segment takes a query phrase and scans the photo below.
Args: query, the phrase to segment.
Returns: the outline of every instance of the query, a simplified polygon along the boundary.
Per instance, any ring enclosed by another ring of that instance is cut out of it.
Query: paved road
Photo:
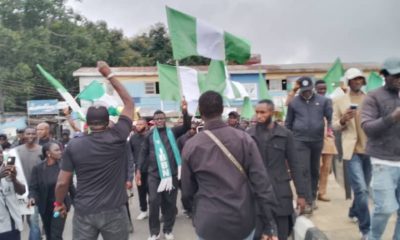
[[[360,234],[358,229],[358,225],[350,221],[347,217],[348,210],[351,204],[351,200],[345,200],[345,196],[343,188],[337,183],[333,175],[329,177],[328,194],[332,201],[327,203],[323,202],[318,202],[319,209],[314,214],[311,218],[315,225],[320,229],[332,240],[353,240],[360,239]],[[180,208],[174,231],[175,240],[195,240],[196,238],[191,222],[191,221],[184,216]],[[147,219],[143,221],[134,220],[135,233],[130,236],[130,239],[141,240],[146,240],[148,236],[148,224]],[[390,240],[393,233],[395,222],[395,215],[390,220],[382,240]],[[64,234],[64,239],[68,240],[72,238],[72,212],[68,217]],[[135,219],[139,212],[138,201],[136,197],[130,199],[130,207],[132,215]],[[27,235],[28,227],[26,226],[21,238],[24,240],[28,239]],[[372,203],[370,208],[372,210]],[[135,194],[137,193],[135,188]],[[180,203],[177,205],[180,207]]]
[[[136,217],[139,213],[139,207],[136,188],[135,191],[135,197],[130,199],[130,209],[132,216],[134,219],[134,224],[135,232],[130,235],[130,239],[141,240],[146,240],[149,236],[148,219],[140,221],[136,220]],[[180,207],[181,203],[178,203],[179,211],[176,221],[175,227],[173,233],[176,240],[187,240],[196,239],[195,233],[191,223],[191,220],[186,217]],[[64,232],[64,239],[68,240],[72,239],[72,217],[73,213],[71,212],[67,219],[66,226]],[[22,235],[22,240],[28,240],[28,235],[29,227],[25,225]]]

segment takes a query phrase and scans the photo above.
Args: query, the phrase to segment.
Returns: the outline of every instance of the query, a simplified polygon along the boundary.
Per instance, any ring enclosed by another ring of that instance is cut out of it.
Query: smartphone
[[[9,156],[7,160],[7,166],[11,166],[15,165],[15,156]]]
[[[204,126],[198,126],[196,129],[197,134],[198,133],[204,130]]]
[[[358,108],[358,104],[351,104],[350,107],[351,110],[356,110]]]

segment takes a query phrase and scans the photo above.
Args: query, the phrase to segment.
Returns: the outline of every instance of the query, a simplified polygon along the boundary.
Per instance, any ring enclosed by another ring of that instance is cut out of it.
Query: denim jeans
[[[120,207],[115,209],[101,211],[97,213],[87,214],[81,214],[75,211],[73,218],[73,240],[97,240],[99,235],[101,234],[104,240],[128,240],[129,236],[128,226],[129,222],[126,206],[124,205]]]
[[[350,209],[349,216],[352,217],[357,217],[360,231],[363,235],[368,233],[370,228],[370,216],[368,204],[369,193],[368,189],[371,179],[371,162],[369,156],[361,154],[354,154],[348,164],[348,169],[350,180],[351,187],[353,191],[354,195],[353,205]]]
[[[373,193],[374,207],[371,220],[371,228],[368,240],[377,240],[381,239],[381,237],[386,227],[388,221],[391,215],[395,212],[397,212],[397,218],[396,225],[393,237],[394,240],[400,240],[400,222],[399,218],[400,214],[399,206],[400,202],[400,167],[397,167],[375,164],[373,166],[373,176],[371,185]]]
[[[29,233],[29,240],[38,240],[42,239],[41,237],[41,233],[39,223],[39,214],[37,206],[34,207],[34,212],[32,215],[28,215],[27,217],[29,228],[30,228]]]
[[[249,236],[242,240],[253,240],[255,232],[255,230],[253,230],[250,234]],[[206,240],[204,239],[199,236],[198,235],[198,240]]]

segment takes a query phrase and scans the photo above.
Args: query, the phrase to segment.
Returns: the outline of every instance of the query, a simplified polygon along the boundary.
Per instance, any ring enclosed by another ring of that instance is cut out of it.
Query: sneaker
[[[317,203],[316,205],[316,201],[313,201],[312,204],[312,208],[313,210],[317,210],[318,208]]]
[[[174,235],[171,233],[165,233],[164,235],[166,240],[174,240]]]
[[[304,209],[300,214],[303,215],[312,215],[313,211],[313,208],[308,204],[307,204]]]
[[[148,214],[146,210],[146,212],[142,212],[142,210],[139,215],[138,215],[136,219],[139,220],[143,220],[148,217]]]
[[[353,223],[357,223],[358,222],[358,218],[354,216],[349,216],[349,220]]]
[[[184,211],[184,215],[188,218],[191,219],[192,217],[192,212],[188,211]]]
[[[148,240],[158,240],[160,236],[161,235],[153,235],[149,237]]]
[[[368,234],[362,234],[361,240],[368,240]]]

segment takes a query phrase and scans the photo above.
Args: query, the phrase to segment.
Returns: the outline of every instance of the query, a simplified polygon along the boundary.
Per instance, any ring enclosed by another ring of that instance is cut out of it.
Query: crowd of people
[[[137,220],[148,220],[150,240],[160,239],[161,235],[168,240],[175,239],[173,233],[177,212],[178,191],[181,191],[181,202],[186,215],[191,218],[198,239],[217,240],[231,239],[262,240],[288,239],[292,232],[297,213],[310,216],[318,209],[317,201],[330,201],[327,183],[334,157],[340,148],[354,195],[353,203],[347,214],[358,223],[361,239],[380,240],[390,216],[399,210],[400,196],[400,58],[391,58],[384,62],[381,73],[386,85],[366,94],[363,90],[366,79],[361,69],[351,68],[345,72],[342,94],[332,99],[326,96],[327,84],[321,80],[315,81],[307,76],[299,78],[287,98],[287,115],[284,122],[273,120],[276,112],[273,100],[263,99],[256,104],[254,119],[242,120],[237,112],[229,113],[227,121],[223,120],[224,101],[221,95],[213,91],[204,92],[199,99],[199,109],[201,120],[189,115],[185,100],[181,102],[182,122],[174,126],[169,123],[165,113],[159,110],[155,112],[152,119],[141,118],[133,123],[134,104],[130,95],[104,62],[98,62],[99,72],[107,79],[122,99],[124,107],[116,123],[110,122],[107,108],[99,105],[89,106],[86,116],[88,131],[77,134],[70,140],[71,131],[64,131],[59,142],[51,137],[49,124],[43,123],[17,131],[19,135],[14,143],[9,143],[5,134],[0,134],[0,239],[20,239],[24,219],[29,223],[29,240],[41,239],[43,230],[47,240],[62,239],[66,219],[70,208],[74,207],[72,239],[77,240],[96,240],[100,234],[103,239],[128,239],[133,230],[127,191],[137,186],[140,211]],[[31,214],[21,215],[17,202],[26,193]],[[400,239],[400,220],[395,226],[394,239]],[[371,214],[369,209],[370,194],[374,205]],[[340,138],[341,146],[335,145],[335,136]],[[74,132],[80,129],[73,125]],[[15,163],[15,154],[20,163]]]

